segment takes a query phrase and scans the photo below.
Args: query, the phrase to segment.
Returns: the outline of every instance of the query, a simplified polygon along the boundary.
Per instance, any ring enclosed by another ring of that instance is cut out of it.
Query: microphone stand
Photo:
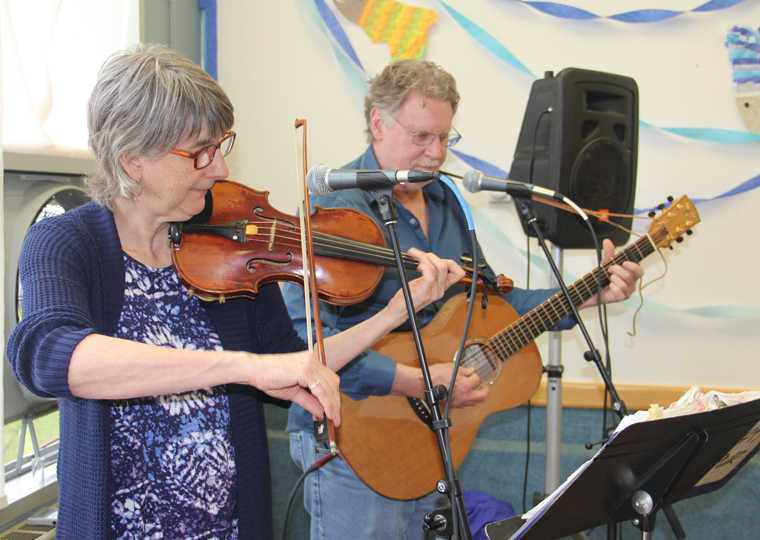
[[[376,201],[384,224],[389,233],[402,289],[409,317],[410,325],[420,364],[425,387],[424,395],[432,417],[431,428],[435,432],[446,476],[436,483],[435,491],[448,496],[455,508],[440,508],[425,516],[423,527],[426,540],[436,540],[444,538],[457,538],[461,540],[472,540],[471,533],[460,484],[454,469],[448,443],[448,429],[450,424],[443,419],[439,407],[440,400],[446,398],[446,389],[441,385],[434,388],[432,382],[419,330],[417,318],[400,249],[396,226],[398,219],[397,213],[392,201],[392,186],[369,190]]]
[[[531,206],[528,202],[532,194],[511,194],[524,223],[530,224],[552,270],[554,277],[567,301],[577,324],[589,349],[585,354],[587,360],[593,360],[600,373],[610,397],[613,409],[621,420],[628,413],[627,408],[617,392],[607,370],[605,369],[598,351],[594,346],[587,329],[580,316],[564,281],[563,277],[546,245],[545,239]],[[557,383],[562,373],[562,365],[552,366],[549,371],[550,383]],[[608,540],[615,540],[615,523],[609,523],[607,536]]]

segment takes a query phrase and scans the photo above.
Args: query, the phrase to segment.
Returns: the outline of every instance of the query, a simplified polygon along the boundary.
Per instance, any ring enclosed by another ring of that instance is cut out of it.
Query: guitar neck
[[[572,313],[572,309],[564,292],[560,291],[524,315],[519,319],[488,340],[492,348],[502,359],[508,358],[528,344],[535,340],[539,335],[553,327],[563,319]],[[639,262],[654,251],[654,245],[649,236],[645,236],[618,253],[611,259],[587,274],[568,287],[568,291],[573,305],[577,307],[596,294],[600,288],[607,286],[610,282],[610,275],[607,269],[613,265],[619,265],[626,261]]]

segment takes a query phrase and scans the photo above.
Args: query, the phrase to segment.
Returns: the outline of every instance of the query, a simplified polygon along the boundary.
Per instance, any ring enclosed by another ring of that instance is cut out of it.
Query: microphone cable
[[[446,175],[442,170],[439,181],[447,186],[455,196],[466,220],[472,246],[472,269],[473,273],[468,300],[468,309],[460,342],[455,359],[451,379],[449,385],[449,395],[444,410],[443,419],[446,425],[450,426],[450,410],[456,378],[459,370],[471,324],[471,320],[477,294],[477,271],[479,259],[478,245],[475,232],[474,221],[468,206],[461,193],[456,186]],[[450,502],[452,509],[453,530],[458,536],[460,531],[458,508],[453,498],[454,490],[459,490],[458,486],[450,486]],[[446,428],[446,437],[443,437],[446,448],[446,455],[451,457],[450,438],[448,428]]]
[[[300,475],[296,483],[291,490],[288,499],[284,520],[283,528],[281,536],[281,540],[287,540],[287,531],[289,519],[292,509],[296,494],[308,475],[316,471],[334,458],[340,455],[336,453],[330,453],[316,461]]]

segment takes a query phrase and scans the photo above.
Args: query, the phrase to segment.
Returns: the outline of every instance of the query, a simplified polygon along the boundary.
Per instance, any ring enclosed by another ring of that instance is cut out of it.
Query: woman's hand
[[[254,359],[252,363],[254,371],[249,384],[276,398],[292,401],[300,405],[317,417],[321,417],[323,412],[337,427],[340,423],[340,409],[339,378],[337,374],[317,361],[309,350],[296,353],[273,355],[251,355]]]
[[[461,280],[464,276],[464,270],[451,259],[442,259],[432,253],[428,253],[411,247],[407,253],[419,262],[417,270],[423,275],[409,282],[409,286],[415,309],[419,310],[431,303],[441,298],[448,287]],[[388,308],[400,317],[402,322],[407,318],[406,305],[403,296],[403,291],[399,290],[388,303]]]

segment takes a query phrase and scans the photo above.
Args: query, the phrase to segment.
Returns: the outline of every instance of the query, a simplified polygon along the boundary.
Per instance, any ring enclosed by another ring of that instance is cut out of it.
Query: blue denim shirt
[[[462,252],[472,252],[471,240],[464,215],[454,194],[440,182],[432,182],[423,188],[429,212],[428,238],[411,212],[393,200],[398,215],[397,232],[401,249],[405,251],[412,247],[461,263]],[[339,372],[341,390],[353,398],[358,399],[371,395],[388,395],[395,377],[396,361],[372,350],[365,350]],[[350,306],[337,306],[321,303],[320,313],[325,337],[338,333],[359,323],[383,309],[400,287],[398,272],[395,268],[388,268],[376,290],[366,301]],[[311,206],[355,208],[373,218],[383,230],[386,237],[386,245],[391,245],[387,231],[383,225],[377,203],[371,194],[359,189],[339,190],[328,196],[313,195],[310,200]],[[283,287],[283,294],[289,313],[300,336],[306,341],[306,326],[303,288],[287,282]],[[521,316],[556,293],[557,289],[529,290],[516,288],[503,297]],[[312,415],[297,404],[292,404],[287,429],[290,433],[300,430],[313,431]],[[443,298],[418,311],[420,325],[428,324],[448,298],[466,290],[458,285],[449,288]],[[361,156],[344,167],[348,169],[380,169],[371,146]],[[565,319],[555,328],[566,329],[574,325],[571,319]],[[493,272],[489,265],[485,271],[493,277]]]

